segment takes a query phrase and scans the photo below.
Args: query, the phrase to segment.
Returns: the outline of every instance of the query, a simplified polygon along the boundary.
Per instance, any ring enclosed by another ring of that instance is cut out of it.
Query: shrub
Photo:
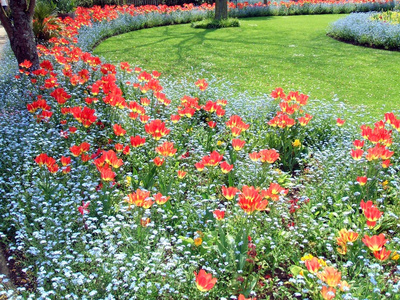
[[[232,27],[239,27],[240,25],[239,20],[235,18],[230,18],[226,19],[217,20],[213,19],[206,19],[199,22],[194,23],[193,22],[191,26],[194,28],[213,29],[223,28]]]

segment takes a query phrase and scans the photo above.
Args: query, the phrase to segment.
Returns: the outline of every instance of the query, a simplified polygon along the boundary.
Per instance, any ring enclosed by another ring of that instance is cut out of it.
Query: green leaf
[[[295,276],[298,276],[300,273],[301,272],[303,271],[304,273],[304,271],[301,267],[294,265],[293,264],[290,268],[291,273]]]
[[[192,238],[181,236],[179,236],[179,239],[181,239],[184,245],[188,245],[189,244],[194,245],[194,240]]]

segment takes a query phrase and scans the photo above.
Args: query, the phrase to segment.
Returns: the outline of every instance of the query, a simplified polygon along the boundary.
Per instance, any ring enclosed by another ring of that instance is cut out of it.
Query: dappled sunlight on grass
[[[356,108],[363,104],[369,106],[374,116],[381,115],[381,109],[384,104],[388,111],[397,108],[397,99],[400,89],[396,83],[400,73],[393,60],[400,57],[400,53],[374,49],[369,49],[339,42],[326,36],[326,29],[330,23],[345,16],[341,15],[318,15],[310,16],[271,17],[240,19],[241,27],[216,30],[193,29],[188,25],[183,25],[148,29],[117,36],[105,41],[94,52],[114,61],[126,60],[148,69],[158,68],[164,75],[171,75],[176,78],[186,77],[201,72],[206,75],[228,80],[238,92],[248,91],[260,94],[282,85],[285,89],[298,89],[311,95],[311,98],[342,101]]]

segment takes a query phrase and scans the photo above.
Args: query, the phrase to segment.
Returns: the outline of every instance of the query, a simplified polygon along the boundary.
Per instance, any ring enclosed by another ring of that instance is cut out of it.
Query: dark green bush
[[[194,23],[193,22],[191,26],[194,28],[213,29],[223,28],[232,27],[239,27],[240,23],[238,19],[234,18],[230,18],[226,19],[217,20],[213,19],[206,19],[199,22]]]

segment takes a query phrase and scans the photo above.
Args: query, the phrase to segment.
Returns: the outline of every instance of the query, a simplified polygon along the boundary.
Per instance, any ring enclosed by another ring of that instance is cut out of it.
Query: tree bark
[[[9,11],[6,11],[2,8],[0,8],[0,19],[9,38],[12,51],[13,51],[18,63],[19,64],[28,59],[32,64],[32,66],[29,70],[35,70],[39,68],[39,60],[34,35],[32,28],[32,19],[36,0],[10,0],[9,3],[10,4]]]
[[[227,19],[228,17],[228,5],[227,0],[216,0],[215,3],[215,18],[216,20]]]

